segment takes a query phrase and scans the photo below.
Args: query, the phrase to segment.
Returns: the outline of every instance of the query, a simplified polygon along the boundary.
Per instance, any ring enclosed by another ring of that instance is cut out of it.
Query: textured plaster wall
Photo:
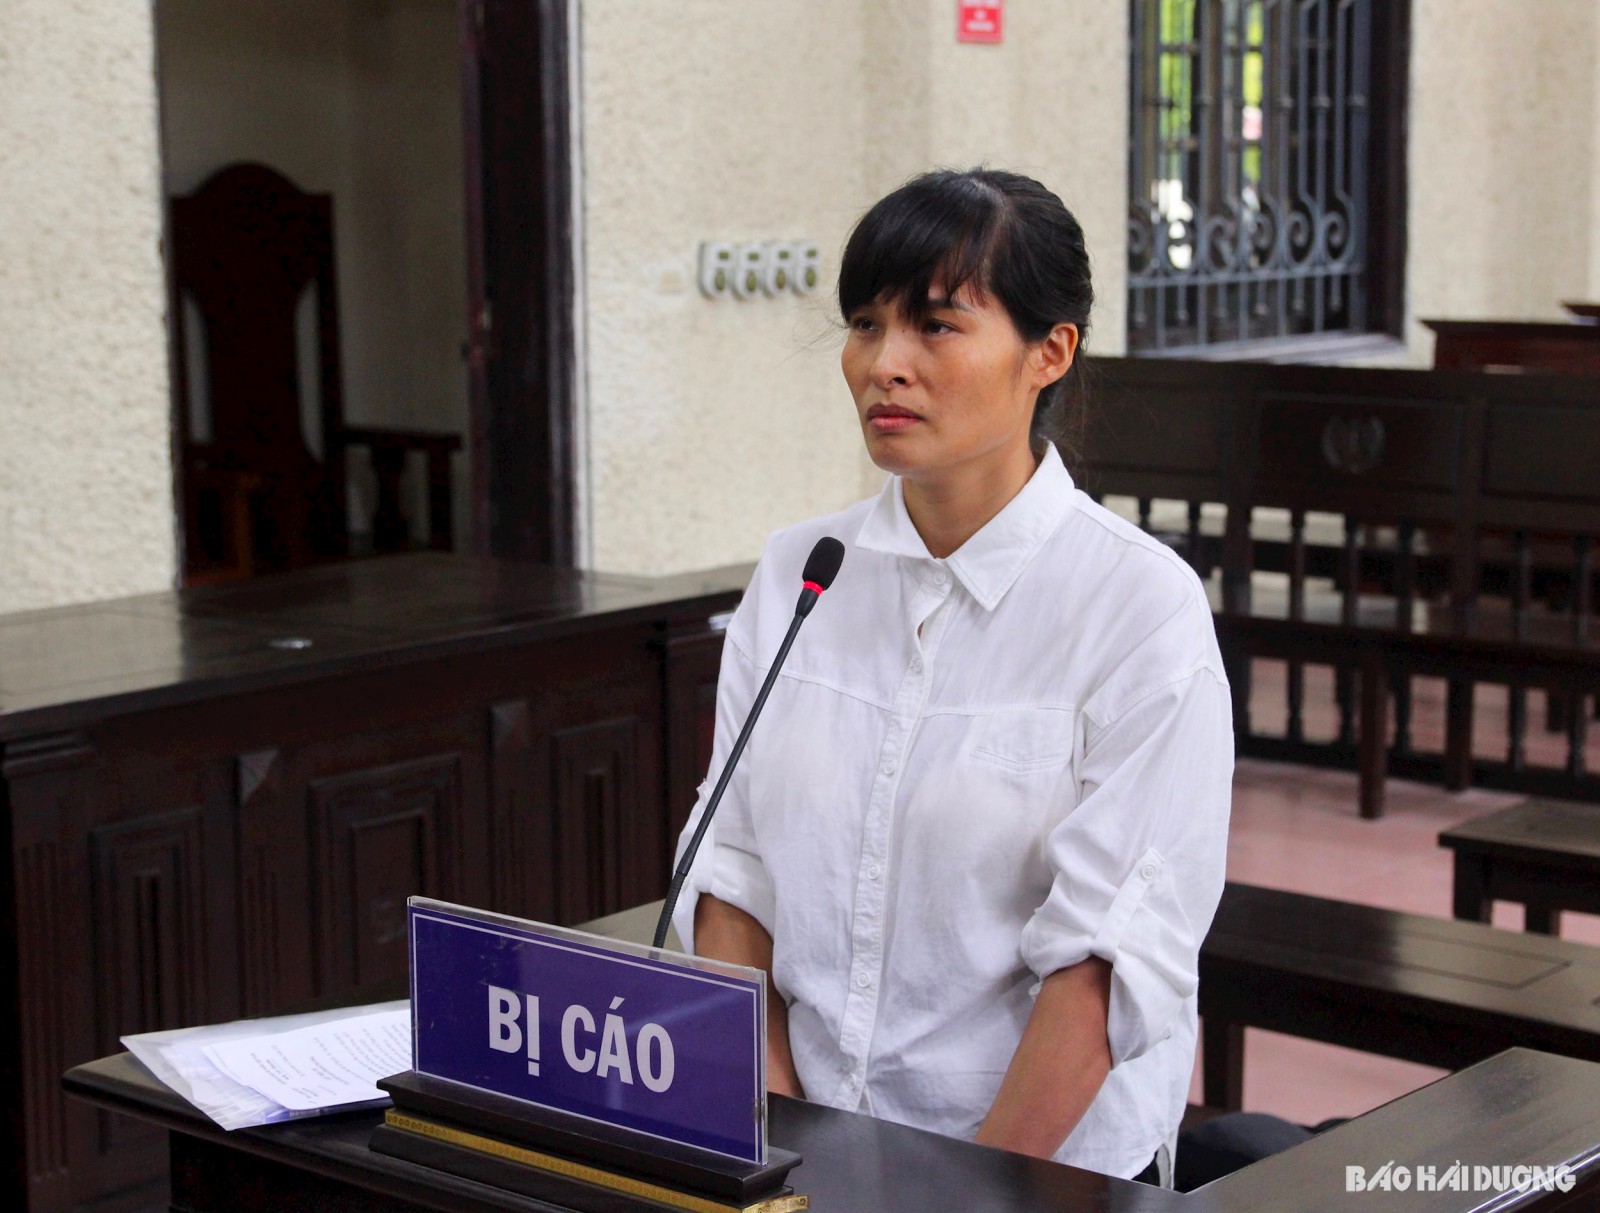
[[[166,588],[174,578],[175,556],[156,116],[150,5],[120,0],[7,0],[0,4],[0,612]]]
[[[660,573],[752,558],[771,529],[842,506],[876,489],[882,476],[867,462],[836,359],[842,336],[828,312],[829,298],[709,302],[694,291],[694,254],[700,240],[808,236],[820,241],[829,285],[849,226],[872,201],[916,171],[937,165],[1010,167],[1036,175],[1061,193],[1086,226],[1102,301],[1094,319],[1094,348],[1111,353],[1122,348],[1127,40],[1126,3],[1083,0],[1011,5],[1002,46],[960,45],[955,40],[955,7],[943,0],[781,0],[757,5],[738,0],[587,0],[581,5],[582,123],[585,226],[590,558],[599,569]]]
[[[752,558],[773,528],[842,505],[860,496],[859,439],[836,363],[838,340],[823,291],[809,298],[706,301],[694,286],[699,241],[812,237],[822,244],[825,279],[836,271],[836,250],[867,197],[861,135],[860,43],[863,5],[846,0],[754,5],[737,0],[589,0],[581,5],[590,528],[592,563],[602,569],[660,573]]]
[[[232,4],[222,0],[158,0],[166,188],[171,193],[190,192],[220,167],[241,160],[266,162],[306,190],[333,194],[344,412],[351,425],[410,427],[464,433],[468,408],[467,378],[460,351],[466,336],[465,244],[459,64],[454,0],[275,0],[272,5]],[[351,523],[359,529],[370,515],[373,489],[369,470],[359,456],[352,463]],[[455,458],[457,547],[463,546],[470,517],[467,458]],[[427,517],[419,460],[408,513],[419,535]]]
[[[1591,137],[1589,172],[1589,267],[1587,300],[1600,299],[1600,3],[1592,5],[1590,36],[1593,60],[1591,96],[1592,106],[1589,122]]]
[[[919,0],[925,27],[930,33],[929,73],[932,98],[926,159],[943,164],[991,163],[1033,175],[1059,194],[1083,226],[1092,261],[1097,301],[1090,332],[1091,350],[1115,355],[1125,349],[1129,15],[1127,0],[1060,0],[1053,4],[1015,3],[1007,6],[1005,41],[994,48],[962,45],[952,36],[953,6],[943,0]]]
[[[1535,319],[1564,317],[1561,300],[1594,296],[1600,289],[1600,252],[1595,235],[1600,213],[1600,161],[1595,142],[1600,113],[1596,60],[1600,36],[1595,0],[1414,0],[1412,65],[1408,285],[1408,360],[1426,365],[1432,357],[1432,336],[1418,323],[1421,317]]]

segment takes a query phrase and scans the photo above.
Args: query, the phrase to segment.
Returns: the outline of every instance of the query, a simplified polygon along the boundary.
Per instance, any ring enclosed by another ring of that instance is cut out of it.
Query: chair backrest
[[[1507,377],[1500,383],[1488,409],[1486,441],[1475,512],[1477,531],[1471,557],[1477,569],[1473,587],[1484,595],[1504,595],[1513,610],[1509,622],[1514,634],[1525,634],[1532,623],[1553,636],[1569,629],[1574,643],[1598,643],[1594,581],[1600,561],[1600,376]],[[1478,618],[1479,626],[1492,624],[1492,618]]]
[[[1301,613],[1308,567],[1307,516],[1312,513],[1339,515],[1338,557],[1318,559],[1339,585],[1341,619],[1353,623],[1362,613],[1363,588],[1377,571],[1384,590],[1393,597],[1396,625],[1407,629],[1417,597],[1447,590],[1453,600],[1469,593],[1469,569],[1458,553],[1478,468],[1486,408],[1465,377],[1428,375],[1405,371],[1280,366],[1247,421],[1243,476],[1251,507],[1288,511],[1286,560],[1291,618]],[[1250,519],[1242,510],[1233,521],[1224,555],[1230,564],[1252,562],[1260,544],[1249,537]]]
[[[1070,443],[1073,471],[1082,489],[1097,500],[1109,496],[1134,498],[1140,526],[1182,553],[1204,580],[1219,562],[1225,520],[1238,505],[1240,478],[1237,434],[1241,419],[1271,368],[1256,364],[1192,362],[1160,359],[1094,358],[1088,362],[1088,401],[1082,432]]]
[[[305,193],[278,172],[259,164],[236,164],[218,171],[193,193],[171,199],[171,236],[181,408],[187,525],[191,546],[202,542],[195,484],[238,475],[253,476],[257,567],[291,567],[341,550],[344,529],[342,417],[331,198]],[[297,313],[308,288],[316,291],[319,452],[308,444],[302,420],[303,392]],[[186,372],[193,353],[202,354],[209,388],[209,435],[192,433]],[[193,333],[181,318],[191,302],[202,322]],[[201,351],[185,350],[184,343],[199,338]]]

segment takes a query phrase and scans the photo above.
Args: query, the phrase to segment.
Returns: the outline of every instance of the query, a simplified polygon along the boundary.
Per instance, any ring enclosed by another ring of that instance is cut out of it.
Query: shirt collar
[[[1045,542],[1073,509],[1074,484],[1054,445],[1047,442],[1045,454],[1031,478],[1008,504],[944,562],[983,608],[992,611]],[[934,561],[911,520],[904,504],[902,478],[894,475],[885,486],[856,536],[855,547],[922,561]]]

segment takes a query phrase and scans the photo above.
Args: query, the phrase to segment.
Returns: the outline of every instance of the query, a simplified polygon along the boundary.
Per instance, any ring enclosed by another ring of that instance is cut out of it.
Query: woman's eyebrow
[[[948,296],[930,296],[926,299],[926,306],[931,310],[949,309],[964,312],[971,312],[970,308]]]

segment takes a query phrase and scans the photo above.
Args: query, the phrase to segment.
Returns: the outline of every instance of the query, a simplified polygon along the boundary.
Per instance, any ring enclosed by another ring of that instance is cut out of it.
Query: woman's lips
[[[870,407],[867,413],[867,422],[873,431],[879,433],[891,433],[905,430],[921,422],[922,418],[910,410],[890,405],[875,405]]]

